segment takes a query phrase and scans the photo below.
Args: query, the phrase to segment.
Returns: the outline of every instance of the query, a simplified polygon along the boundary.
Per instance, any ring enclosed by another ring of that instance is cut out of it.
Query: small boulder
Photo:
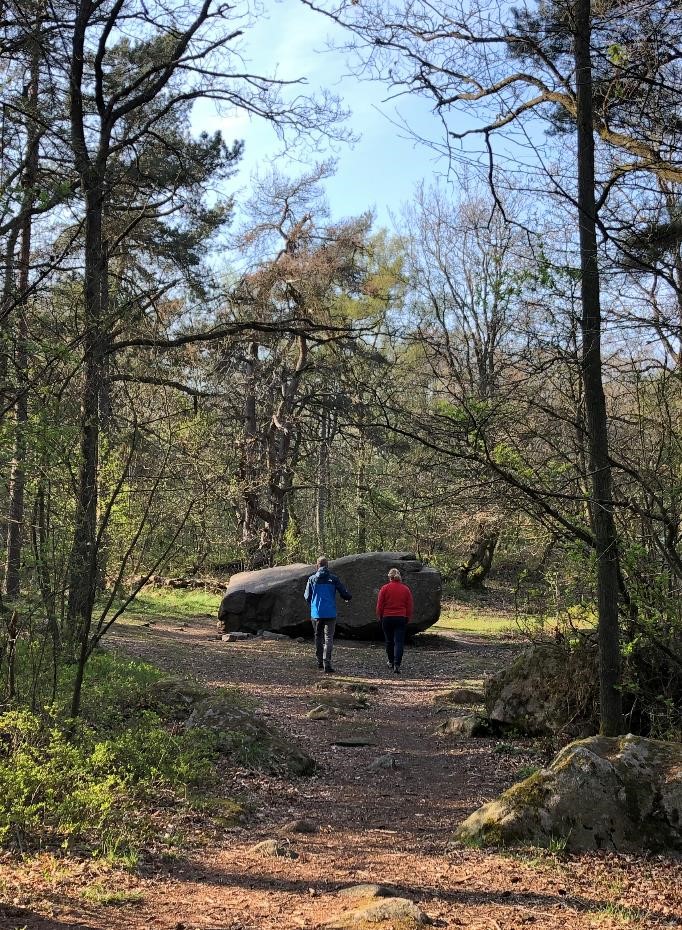
[[[487,718],[477,714],[471,714],[465,716],[455,717],[451,717],[444,721],[437,729],[435,735],[464,739],[476,737],[484,737],[494,735],[496,729]]]
[[[396,758],[391,755],[387,754],[379,757],[372,762],[369,767],[369,771],[373,773],[379,772],[385,770],[394,770],[399,768]]]
[[[365,708],[367,705],[367,698],[361,694],[342,692],[324,692],[315,698],[319,703],[327,706],[331,706],[345,710],[351,710]]]
[[[273,857],[294,859],[298,858],[298,854],[289,847],[288,843],[278,839],[267,839],[256,844],[250,848],[249,853],[263,857]]]
[[[312,758],[285,735],[270,727],[256,716],[253,711],[241,705],[238,698],[228,691],[206,691],[201,697],[197,697],[184,714],[184,725],[185,729],[205,728],[214,732],[216,739],[216,747],[220,752],[233,757],[250,768],[277,774],[308,775],[316,771],[316,764]]]
[[[469,688],[455,688],[448,691],[437,694],[434,699],[434,702],[439,705],[450,705],[454,704],[467,705],[474,704],[472,705],[483,704],[484,698],[483,693]]]
[[[338,895],[343,898],[354,900],[368,900],[378,898],[388,898],[396,896],[394,890],[387,885],[371,883],[363,883],[357,885],[349,886],[338,891]]]
[[[223,634],[220,639],[224,642],[235,642],[240,641],[247,640],[251,638],[251,634],[245,632],[239,631],[234,631],[234,632]]]
[[[601,849],[620,852],[648,850],[655,851],[682,850],[682,745],[630,735],[615,738],[593,737],[569,744],[556,757],[550,767],[513,786],[496,799],[486,804],[464,821],[455,833],[455,840],[492,845],[510,845],[524,843],[548,846],[559,837],[565,840],[567,849],[574,851]]]
[[[309,711],[306,715],[308,719],[315,720],[327,720],[334,716],[343,714],[343,711],[338,708],[333,706],[320,704]]]
[[[323,925],[331,930],[345,930],[345,928],[364,928],[369,924],[398,926],[403,930],[410,930],[414,927],[418,927],[430,922],[424,913],[409,899],[397,897],[390,898],[378,898],[370,903],[342,914]]]
[[[306,834],[311,835],[318,832],[318,826],[311,821],[304,818],[299,818],[285,824],[280,828],[280,832],[284,834]]]
[[[363,682],[342,681],[332,678],[325,678],[315,683],[315,690],[327,691],[332,690],[345,691],[360,694],[373,694],[378,692],[378,686]]]

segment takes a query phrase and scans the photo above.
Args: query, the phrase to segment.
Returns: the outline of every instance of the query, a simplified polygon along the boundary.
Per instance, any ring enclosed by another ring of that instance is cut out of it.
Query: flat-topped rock
[[[404,552],[377,552],[351,555],[329,562],[330,571],[339,576],[353,596],[349,605],[339,599],[337,609],[337,635],[368,639],[381,637],[380,627],[375,618],[376,599],[381,586],[386,583],[388,570],[394,566],[401,571],[403,581],[411,588],[414,598],[415,612],[407,630],[419,633],[436,623],[440,615],[441,577],[438,571],[423,564],[413,554]],[[241,573],[232,577],[219,609],[218,618],[221,629],[226,633],[234,631],[256,632],[265,630],[294,637],[310,631],[309,610],[303,596],[307,579],[315,570],[315,565],[295,564]]]

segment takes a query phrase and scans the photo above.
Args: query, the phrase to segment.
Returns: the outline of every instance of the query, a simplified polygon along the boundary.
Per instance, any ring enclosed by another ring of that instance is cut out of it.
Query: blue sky
[[[343,32],[321,14],[316,14],[298,0],[268,0],[265,14],[254,29],[246,34],[245,53],[253,70],[287,79],[305,77],[309,93],[326,88],[339,95],[351,113],[349,127],[359,139],[354,145],[339,144],[334,153],[338,161],[337,175],[325,185],[333,217],[355,215],[369,208],[375,208],[378,226],[390,224],[389,212],[399,210],[401,204],[410,198],[416,184],[424,179],[428,182],[445,167],[428,148],[417,143],[394,123],[403,120],[423,136],[439,137],[440,124],[430,111],[428,102],[412,97],[388,101],[389,90],[385,84],[356,79],[350,72],[351,65],[341,52],[327,50],[329,39],[342,40]],[[245,143],[245,154],[237,180],[237,187],[248,189],[249,174],[270,164],[281,147],[272,129],[262,121],[251,120],[243,114],[220,117],[208,104],[201,104],[195,114],[195,126],[206,130],[222,129],[226,139],[241,138]],[[309,148],[301,154],[312,163],[330,154]],[[279,169],[295,175],[301,169],[282,160]]]

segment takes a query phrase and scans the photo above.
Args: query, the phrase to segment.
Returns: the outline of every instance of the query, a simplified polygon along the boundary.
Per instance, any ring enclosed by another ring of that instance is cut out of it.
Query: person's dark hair
[[[326,556],[319,556],[317,559],[317,566],[320,567],[327,567],[328,563],[328,560]]]

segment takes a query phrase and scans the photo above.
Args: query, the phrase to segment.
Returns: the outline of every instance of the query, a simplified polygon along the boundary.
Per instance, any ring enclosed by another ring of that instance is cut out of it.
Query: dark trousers
[[[315,647],[318,664],[327,667],[331,666],[336,618],[321,618],[312,620],[315,637]]]
[[[397,617],[389,616],[382,619],[382,629],[384,634],[388,659],[389,663],[394,666],[399,668],[402,662],[407,621],[407,617]]]

